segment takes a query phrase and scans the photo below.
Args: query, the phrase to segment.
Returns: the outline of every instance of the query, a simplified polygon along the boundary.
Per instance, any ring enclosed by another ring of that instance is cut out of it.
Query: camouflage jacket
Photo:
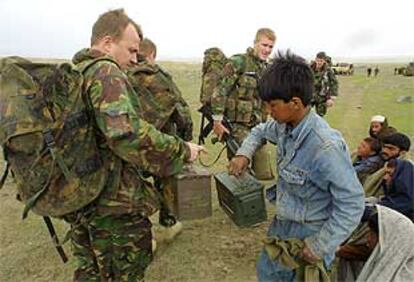
[[[258,82],[264,71],[267,65],[265,61],[260,60],[254,53],[253,48],[248,48],[246,53],[232,56],[229,61],[225,66],[223,70],[223,76],[221,84],[214,90],[212,101],[212,110],[214,115],[221,115],[225,114],[230,121],[243,124],[247,126],[252,127],[266,119],[265,108],[258,94]]]
[[[192,123],[190,108],[187,103],[183,98],[181,93],[177,86],[174,82],[170,74],[165,71],[158,65],[150,64],[144,61],[129,69],[128,74],[131,83],[135,91],[139,97],[141,108],[138,112],[141,118],[154,125],[158,130],[171,135],[176,135],[186,141],[192,140],[193,121]]]
[[[159,205],[159,198],[150,184],[141,178],[141,171],[146,170],[157,176],[168,176],[178,173],[182,168],[190,153],[188,146],[181,139],[158,132],[155,127],[140,119],[136,111],[140,106],[136,95],[126,76],[109,56],[107,60],[99,60],[88,68],[84,73],[85,100],[93,118],[97,141],[103,161],[110,174],[102,194],[96,199],[95,206],[101,214],[114,214],[137,213],[147,216],[155,212]],[[74,56],[73,63],[80,68],[92,60],[105,56],[97,50],[83,49]]]
[[[328,99],[332,96],[338,96],[338,82],[335,75],[330,67],[326,65],[320,70],[316,70],[316,65],[314,62],[311,66],[314,76],[314,92],[313,94],[314,100],[322,100],[326,101]]]

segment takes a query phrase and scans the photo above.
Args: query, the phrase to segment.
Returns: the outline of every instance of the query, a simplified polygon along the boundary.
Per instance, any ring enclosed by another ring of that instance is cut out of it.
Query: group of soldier
[[[378,66],[377,65],[374,69],[374,76],[377,77],[380,71]],[[370,67],[368,67],[367,70],[367,77],[371,77],[372,72],[372,68]]]
[[[63,217],[71,226],[70,236],[77,265],[74,275],[74,281],[134,281],[143,279],[145,270],[153,258],[153,241],[149,216],[160,209],[159,223],[167,228],[181,225],[162,200],[162,192],[165,179],[180,172],[184,166],[196,160],[205,147],[192,143],[193,124],[189,107],[170,75],[156,63],[157,47],[151,40],[143,37],[142,29],[122,10],[112,10],[101,15],[93,26],[90,47],[75,54],[72,62],[80,68],[86,65],[84,88],[86,102],[93,115],[93,124],[97,141],[109,176],[100,195],[83,208]],[[281,244],[281,240],[298,239],[301,247],[297,255],[302,261],[312,264],[322,262],[328,269],[332,262],[335,251],[339,244],[346,239],[358,223],[363,211],[363,195],[361,185],[355,175],[344,140],[338,132],[330,128],[323,118],[338,92],[338,83],[329,65],[330,58],[323,52],[319,52],[311,66],[304,59],[289,52],[276,56],[270,66],[268,60],[276,41],[276,34],[270,28],[262,28],[257,31],[252,47],[244,53],[232,56],[224,66],[221,80],[208,103],[213,113],[214,132],[221,140],[225,134],[232,134],[241,147],[237,153],[228,152],[230,174],[239,175],[256,162],[270,162],[263,146],[266,142],[278,145],[278,181],[277,214],[269,229],[269,236],[277,239],[264,249],[260,256],[257,268],[259,281],[277,280],[294,281],[297,272],[285,268],[278,258],[274,258],[268,250]],[[232,132],[223,125],[224,116],[233,124]],[[316,115],[310,108],[315,107]]]

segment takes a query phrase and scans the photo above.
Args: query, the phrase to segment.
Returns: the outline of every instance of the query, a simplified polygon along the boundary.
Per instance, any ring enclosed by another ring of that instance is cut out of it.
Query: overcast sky
[[[290,49],[302,56],[313,57],[318,51],[323,50],[334,57],[408,56],[414,59],[414,0],[384,0],[380,1],[362,0],[310,0],[306,1],[288,0],[281,1],[273,0],[234,1],[218,0],[144,0],[64,0],[0,0],[0,56],[11,55],[58,58],[70,58],[78,50],[89,45],[92,25],[99,15],[110,9],[123,7],[132,19],[141,25],[145,36],[151,38],[157,45],[159,59],[200,58],[207,47],[219,46],[227,55],[243,52],[252,44],[256,30],[262,27],[272,28],[278,34],[275,49]]]

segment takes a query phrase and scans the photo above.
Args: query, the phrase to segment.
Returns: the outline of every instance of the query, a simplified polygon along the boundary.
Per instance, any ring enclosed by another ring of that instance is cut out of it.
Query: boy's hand
[[[302,251],[301,258],[306,261],[312,264],[314,264],[318,262],[321,258],[315,254],[313,252],[307,245],[305,245]]]
[[[244,173],[247,168],[249,163],[249,159],[247,157],[239,155],[232,158],[228,166],[228,168],[229,174],[237,176],[239,176],[243,173]]]

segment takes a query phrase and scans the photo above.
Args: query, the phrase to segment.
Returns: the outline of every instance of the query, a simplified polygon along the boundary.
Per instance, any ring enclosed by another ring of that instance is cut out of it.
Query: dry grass
[[[255,281],[255,262],[261,246],[260,240],[265,234],[269,222],[250,229],[239,229],[232,223],[218,206],[216,193],[213,186],[213,216],[207,219],[184,222],[184,232],[174,242],[169,244],[160,240],[159,249],[153,263],[147,271],[146,281]],[[393,76],[394,65],[380,65],[381,71],[379,77],[367,79],[363,68],[357,68],[356,75],[349,77],[340,77],[340,95],[336,101],[336,106],[328,112],[327,119],[331,125],[341,131],[352,149],[366,136],[370,117],[375,114],[383,114],[388,117],[391,125],[413,138],[414,134],[413,120],[414,116],[414,104],[397,104],[396,99],[403,95],[414,95],[414,77]],[[26,221],[21,221],[22,205],[15,200],[13,184],[10,179],[0,193],[0,227],[0,281],[70,281],[75,264],[73,258],[67,266],[62,264],[51,242],[45,226],[39,217],[31,214]],[[198,100],[200,83],[200,64],[164,63],[165,67],[174,75],[176,81],[193,110],[196,136],[199,128],[199,114],[195,111],[199,106]],[[56,220],[55,225],[62,239],[68,227],[62,222]],[[210,153],[206,161],[212,160],[221,146],[206,145]],[[216,172],[225,169],[226,161],[224,155],[220,161],[211,171]],[[275,210],[268,204],[269,219]],[[157,226],[158,236],[162,238],[162,232]],[[69,254],[69,247],[65,246]]]

